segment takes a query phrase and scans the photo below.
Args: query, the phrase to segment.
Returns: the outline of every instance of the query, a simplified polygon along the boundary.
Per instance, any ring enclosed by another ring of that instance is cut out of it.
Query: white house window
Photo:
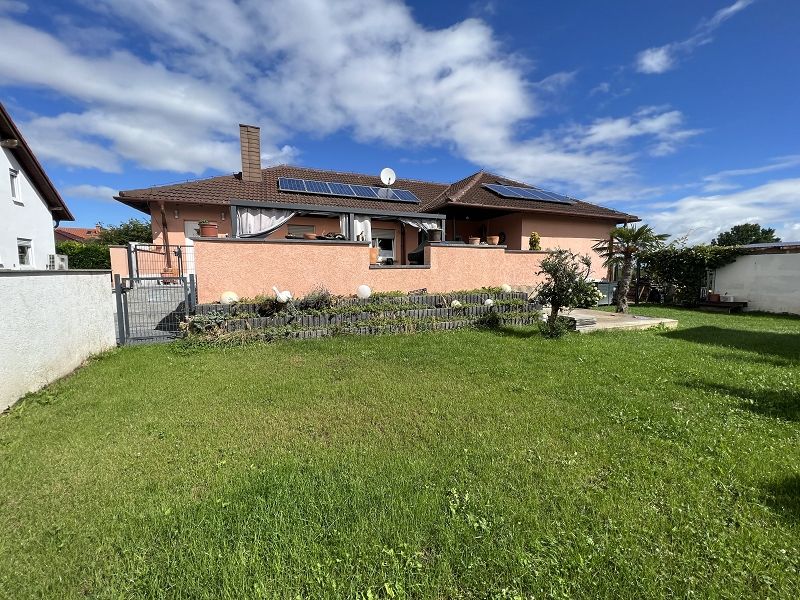
[[[32,244],[30,239],[17,239],[17,243],[19,264],[20,267],[33,265]]]
[[[21,198],[19,186],[19,171],[15,169],[9,169],[9,174],[11,197],[14,202],[21,203]]]
[[[306,233],[315,233],[315,226],[311,225],[291,225],[291,224],[287,226],[288,228],[288,234],[296,236],[301,236]]]
[[[383,261],[388,258],[395,259],[395,229],[372,229],[372,246],[379,248],[379,260]]]

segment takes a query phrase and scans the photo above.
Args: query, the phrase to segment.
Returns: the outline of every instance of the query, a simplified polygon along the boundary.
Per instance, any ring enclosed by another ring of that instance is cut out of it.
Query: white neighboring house
[[[0,103],[0,230],[0,269],[26,270],[31,269],[47,269],[55,252],[54,230],[55,222],[75,220],[3,105]]]

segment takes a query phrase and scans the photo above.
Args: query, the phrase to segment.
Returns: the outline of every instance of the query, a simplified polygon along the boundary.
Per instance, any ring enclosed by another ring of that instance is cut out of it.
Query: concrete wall
[[[759,254],[740,256],[735,262],[716,270],[714,281],[714,291],[720,293],[734,296],[734,301],[748,301],[747,310],[800,314],[800,252],[787,254]]]
[[[9,406],[24,394],[36,390],[74,370],[89,356],[115,346],[114,305],[113,295],[108,284],[110,273],[106,271],[0,271],[0,411]]]
[[[0,148],[0,225],[0,269],[47,269],[50,255],[55,253],[54,229],[52,216],[46,203],[30,180],[27,173],[22,169],[10,149]],[[32,265],[20,267],[18,259],[17,239],[31,240],[32,254]],[[17,179],[18,194],[16,198],[12,198],[9,172],[10,168],[19,171]]]
[[[508,251],[499,246],[433,245],[426,247],[426,265],[418,267],[400,266],[391,267],[369,266],[369,245],[355,242],[218,240],[198,240],[194,243],[199,302],[215,302],[224,291],[234,291],[241,297],[252,297],[264,293],[271,294],[273,284],[282,290],[288,289],[296,296],[301,296],[322,284],[336,295],[353,295],[360,284],[366,284],[376,291],[407,291],[424,288],[432,292],[442,292],[508,284],[514,286],[532,286],[539,282],[537,273],[543,252]]]

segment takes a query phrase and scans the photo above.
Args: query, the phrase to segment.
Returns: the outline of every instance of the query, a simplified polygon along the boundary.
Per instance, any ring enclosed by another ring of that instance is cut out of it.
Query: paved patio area
[[[649,317],[626,314],[621,314],[589,309],[576,309],[564,314],[578,319],[594,319],[596,323],[587,327],[578,329],[584,333],[598,330],[609,329],[646,329],[660,325],[672,329],[677,327],[678,321],[674,319]]]

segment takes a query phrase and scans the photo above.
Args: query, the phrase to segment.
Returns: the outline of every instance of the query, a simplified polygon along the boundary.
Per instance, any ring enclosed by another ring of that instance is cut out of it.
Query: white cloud
[[[710,192],[717,191],[724,191],[741,187],[740,185],[727,181],[733,178],[755,175],[798,167],[800,167],[800,155],[788,155],[774,158],[768,164],[754,167],[724,170],[704,177],[704,191]]]
[[[738,0],[732,4],[719,10],[709,19],[703,21],[697,26],[695,34],[684,40],[674,42],[658,47],[654,47],[643,50],[637,55],[635,63],[637,71],[647,74],[661,74],[676,67],[681,58],[685,57],[699,47],[712,41],[712,33],[725,21],[752,4],[756,0]]]
[[[737,224],[749,222],[757,222],[764,226],[786,223],[781,235],[787,241],[791,236],[792,220],[796,218],[796,210],[800,200],[800,177],[773,181],[765,184],[727,194],[711,195],[690,195],[675,201],[659,203],[643,210],[641,216],[659,232],[665,232],[677,236],[688,234],[690,243],[707,242],[720,233]]]
[[[0,14],[4,13],[7,14],[16,14],[26,13],[29,9],[28,5],[24,2],[16,0],[0,0]]]
[[[0,79],[16,85],[49,90],[69,98],[81,108],[51,116],[39,116],[23,124],[41,155],[74,166],[120,172],[129,160],[144,168],[200,173],[208,169],[231,171],[239,169],[238,122],[261,124],[265,161],[293,160],[298,151],[287,144],[296,133],[321,137],[342,131],[360,141],[403,147],[441,146],[476,164],[524,180],[568,188],[571,194],[589,193],[608,183],[618,184],[633,177],[634,140],[646,142],[650,154],[666,154],[698,130],[684,128],[680,111],[654,109],[574,127],[566,132],[547,131],[524,136],[551,96],[566,88],[576,74],[561,72],[533,83],[525,77],[531,65],[504,50],[485,21],[470,18],[443,29],[428,29],[415,22],[408,7],[394,0],[278,0],[237,3],[230,1],[108,0],[92,5],[108,22],[143,41],[155,58],[144,59],[121,49],[104,54],[81,50],[82,29],[66,44],[58,37],[8,19],[0,19],[0,36],[5,43],[0,59]]]
[[[114,196],[117,194],[117,190],[107,186],[102,186],[87,184],[78,185],[66,187],[63,191],[65,196],[80,199],[95,199],[107,201],[112,201]]]

